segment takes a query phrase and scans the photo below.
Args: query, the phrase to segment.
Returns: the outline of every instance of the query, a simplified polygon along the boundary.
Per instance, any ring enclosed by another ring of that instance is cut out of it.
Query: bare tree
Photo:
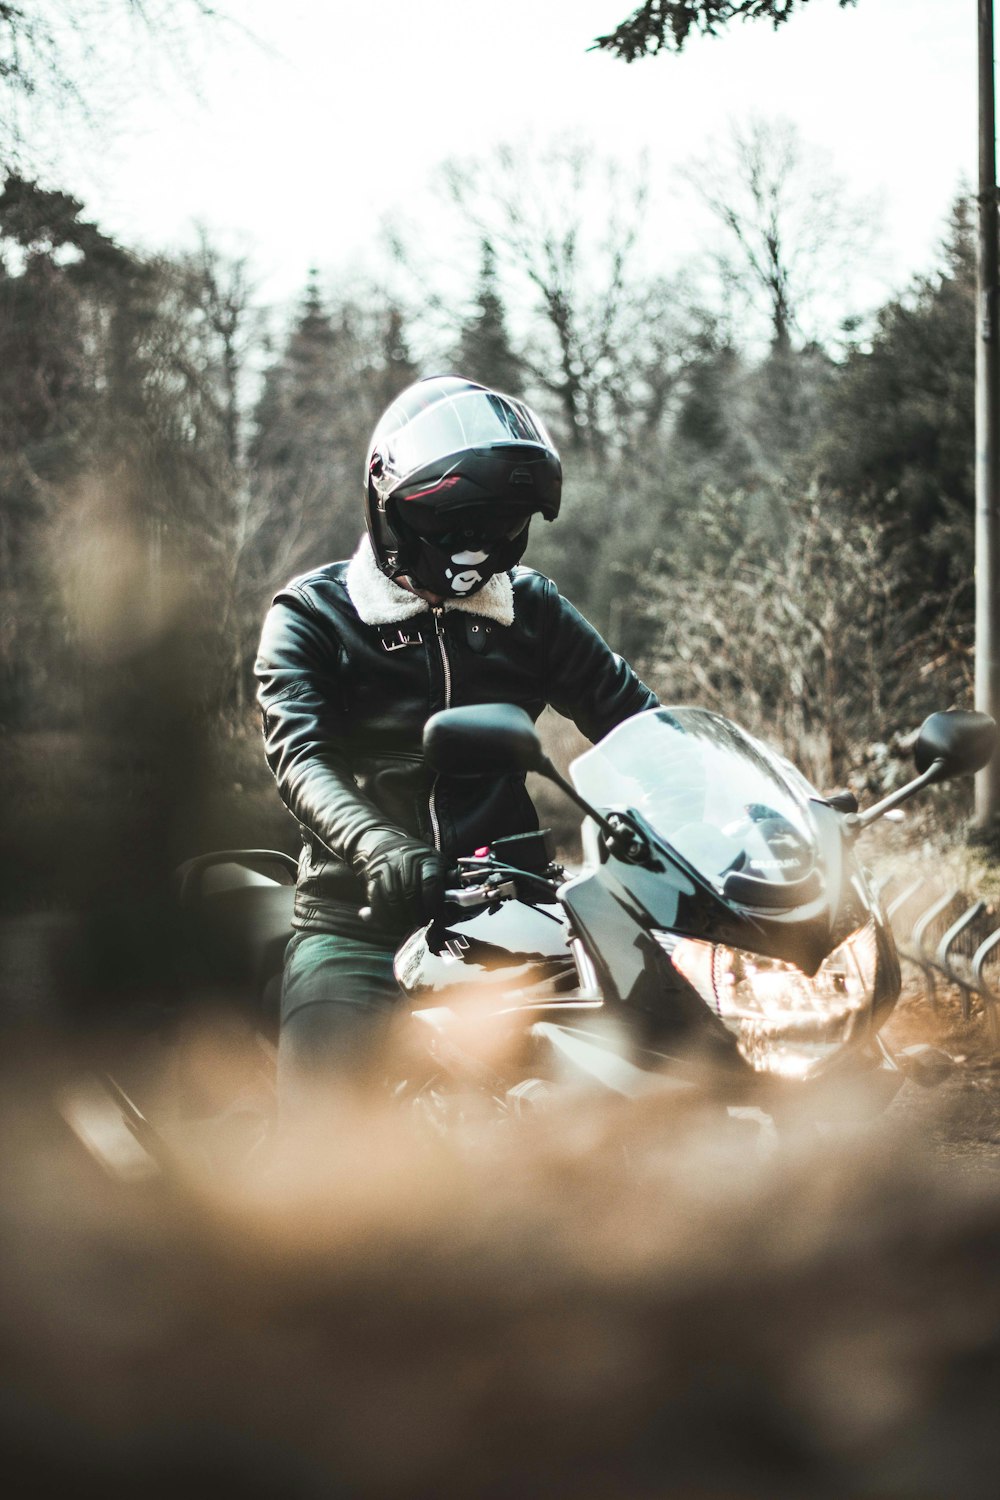
[[[526,337],[522,358],[530,379],[556,400],[569,448],[601,454],[612,441],[621,416],[647,405],[662,406],[663,380],[672,363],[664,344],[678,342],[678,321],[667,283],[642,272],[639,245],[647,208],[648,178],[644,161],[632,170],[575,140],[563,140],[543,151],[501,144],[487,160],[453,161],[443,169],[448,194],[478,243],[489,241],[512,289],[521,286]]]
[[[247,407],[247,393],[243,388],[251,351],[260,347],[264,333],[262,313],[255,303],[255,290],[245,256],[224,256],[212,245],[204,228],[199,229],[197,249],[182,259],[180,269],[200,332],[208,374],[215,385],[215,399],[225,438],[225,449],[228,462],[235,467],[244,455],[243,417]]]
[[[149,74],[155,60],[166,57],[175,68],[190,72],[191,43],[199,24],[224,20],[223,12],[209,0],[0,0],[0,164],[4,169],[32,167],[38,134],[57,120],[90,127],[107,121],[114,101],[137,72]],[[131,44],[128,70],[108,68],[108,50],[115,37],[123,34]],[[144,65],[135,55],[138,41],[153,43]]]
[[[787,352],[796,336],[803,341],[819,340],[843,320],[843,301],[852,275],[871,248],[874,232],[872,207],[850,196],[842,179],[832,170],[827,154],[804,144],[794,125],[787,120],[756,117],[743,126],[733,126],[728,138],[682,173],[725,232],[725,244],[716,257],[726,283],[737,290],[768,319],[772,349]]]

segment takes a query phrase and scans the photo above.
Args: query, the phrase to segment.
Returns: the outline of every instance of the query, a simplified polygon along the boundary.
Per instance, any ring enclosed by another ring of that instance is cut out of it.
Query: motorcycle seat
[[[243,1004],[249,999],[258,1018],[276,1009],[277,979],[281,972],[285,948],[291,936],[295,885],[277,881],[242,861],[238,853],[230,857],[212,857],[190,862],[180,870],[181,903],[202,981],[231,993]],[[268,1023],[275,1018],[267,1014]]]

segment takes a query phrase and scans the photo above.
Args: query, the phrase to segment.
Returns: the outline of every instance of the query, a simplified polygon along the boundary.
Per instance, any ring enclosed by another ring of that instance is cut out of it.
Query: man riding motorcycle
[[[364,474],[367,531],[353,557],[299,577],[278,593],[265,622],[256,667],[267,757],[282,798],[302,829],[293,935],[284,960],[278,1090],[284,1100],[298,1078],[321,1066],[360,1067],[399,993],[391,965],[400,938],[436,913],[454,859],[500,837],[537,829],[538,821],[522,775],[461,779],[436,776],[423,764],[421,739],[425,721],[441,708],[500,701],[519,705],[535,719],[550,704],[595,742],[627,717],[657,705],[657,698],[543,574],[519,565],[533,514],[554,521],[561,503],[561,463],[542,422],[524,403],[458,376],[419,381],[393,401],[374,430]]]

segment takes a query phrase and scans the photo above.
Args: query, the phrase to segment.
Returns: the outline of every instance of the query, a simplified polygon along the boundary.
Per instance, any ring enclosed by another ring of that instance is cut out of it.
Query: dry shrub
[[[644,608],[658,636],[641,667],[663,702],[693,702],[735,718],[747,729],[780,747],[819,788],[831,788],[860,775],[873,791],[897,784],[890,744],[897,733],[913,731],[928,712],[967,702],[971,692],[969,639],[960,611],[961,588],[948,597],[914,596],[891,563],[893,549],[885,527],[845,513],[837,497],[814,489],[801,496],[704,493],[694,517],[695,539],[655,557],[643,586]]]

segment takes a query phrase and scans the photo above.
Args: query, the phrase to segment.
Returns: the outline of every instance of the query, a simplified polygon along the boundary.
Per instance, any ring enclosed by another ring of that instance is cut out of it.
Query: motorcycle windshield
[[[721,715],[703,709],[679,707],[654,709],[629,718],[570,765],[572,783],[588,801],[600,808],[634,809],[703,877],[723,892],[737,875],[774,886],[797,886],[817,867],[817,846],[808,799],[815,792],[793,767]]]

